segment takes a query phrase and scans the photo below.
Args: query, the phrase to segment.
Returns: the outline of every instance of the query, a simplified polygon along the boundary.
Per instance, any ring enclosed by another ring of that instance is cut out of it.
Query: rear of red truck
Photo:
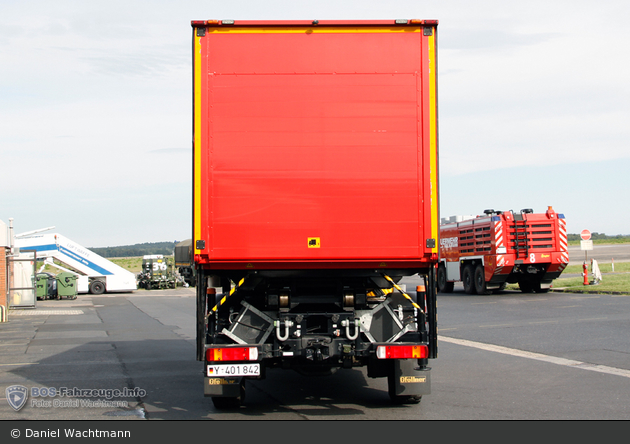
[[[501,291],[508,284],[518,283],[520,289],[524,292],[546,293],[550,290],[553,280],[558,278],[569,262],[566,222],[564,214],[556,213],[550,205],[545,213],[534,213],[532,209],[524,209],[519,212],[486,210],[483,216],[471,217],[454,216],[440,227],[440,262],[437,273],[438,288],[440,292],[449,293],[453,291],[455,282],[461,281],[467,294],[488,294]]]
[[[367,367],[369,377],[388,377],[390,397],[397,402],[416,402],[431,390],[429,360],[437,357],[437,325],[435,271],[438,249],[437,20],[333,21],[260,21],[208,20],[193,22],[193,249],[197,294],[197,359],[204,362],[204,392],[219,408],[242,404],[245,381],[264,378],[266,371],[276,368],[296,370],[306,375],[330,374],[340,369]],[[412,291],[399,285],[400,279],[417,275],[424,284]]]

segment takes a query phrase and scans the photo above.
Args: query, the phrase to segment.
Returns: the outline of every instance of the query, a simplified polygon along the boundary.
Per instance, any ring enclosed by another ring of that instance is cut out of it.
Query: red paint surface
[[[201,239],[206,240],[206,249],[202,251],[201,262],[272,262],[300,262],[304,266],[317,266],[318,261],[341,261],[342,265],[375,266],[370,261],[425,261],[425,243],[431,232],[424,213],[429,212],[428,141],[423,141],[423,114],[428,120],[428,99],[423,94],[423,71],[428,66],[423,57],[423,32],[395,33],[320,34],[306,32],[285,34],[215,34],[209,31],[202,39],[202,145],[194,149],[202,149],[201,206]],[[308,248],[308,238],[320,238],[320,248]]]

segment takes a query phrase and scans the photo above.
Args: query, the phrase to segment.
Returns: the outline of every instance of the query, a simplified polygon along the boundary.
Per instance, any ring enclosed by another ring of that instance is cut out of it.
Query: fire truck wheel
[[[442,293],[449,293],[453,292],[454,286],[454,282],[448,282],[445,267],[442,265],[438,267],[437,276],[438,291]]]
[[[475,268],[474,277],[475,287],[477,294],[482,295],[490,294],[492,292],[486,289],[485,274],[484,267],[480,264]]]
[[[466,265],[463,270],[462,277],[465,292],[470,295],[475,294],[476,290],[475,291],[474,278],[474,273],[472,265]]]

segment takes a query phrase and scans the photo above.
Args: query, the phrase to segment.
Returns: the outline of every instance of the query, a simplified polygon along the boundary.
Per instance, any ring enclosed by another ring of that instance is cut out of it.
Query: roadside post
[[[581,239],[582,239],[580,244],[581,246],[581,250],[586,252],[585,253],[585,262],[589,261],[588,260],[587,255],[587,251],[589,251],[593,250],[593,243],[591,239],[591,233],[589,230],[585,229],[581,231],[580,235]]]
[[[588,276],[588,267],[586,261],[584,261],[583,264],[583,285],[589,285]]]

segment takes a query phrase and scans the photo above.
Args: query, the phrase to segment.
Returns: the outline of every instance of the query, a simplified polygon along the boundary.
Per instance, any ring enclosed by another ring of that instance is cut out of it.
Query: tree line
[[[126,257],[135,257],[149,255],[160,254],[166,256],[173,255],[175,246],[178,241],[173,242],[166,242],[144,243],[132,245],[111,247],[101,247],[89,248],[89,250],[105,258]]]
[[[166,242],[144,243],[126,246],[106,247],[89,248],[89,250],[103,257],[109,258],[122,257],[137,257],[147,255],[160,254],[166,256],[173,255],[175,245],[180,241]],[[600,240],[605,240],[617,243],[630,243],[630,235],[619,235],[609,236],[604,233],[592,232],[591,239],[595,241]],[[567,234],[568,242],[579,242],[581,239],[579,234]]]
[[[609,236],[604,233],[592,232],[591,235],[591,240],[595,241],[598,240],[602,240],[611,241],[617,243],[626,242],[630,243],[630,235],[617,235]],[[570,242],[574,242],[581,241],[580,234],[567,234],[567,240]]]

